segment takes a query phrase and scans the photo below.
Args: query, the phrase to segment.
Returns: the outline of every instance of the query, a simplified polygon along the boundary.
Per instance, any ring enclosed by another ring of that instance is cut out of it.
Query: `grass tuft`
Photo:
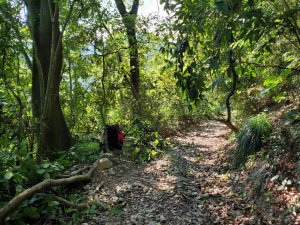
[[[264,114],[259,114],[259,115],[249,118],[243,125],[236,138],[236,145],[234,165],[237,167],[245,164],[246,163],[249,156],[253,155],[261,149],[263,141],[266,137],[268,137],[271,132],[272,127],[271,123],[266,117]]]

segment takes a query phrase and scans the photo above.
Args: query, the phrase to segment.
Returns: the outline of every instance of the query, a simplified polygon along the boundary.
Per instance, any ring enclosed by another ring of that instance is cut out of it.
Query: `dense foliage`
[[[268,118],[272,111],[291,104],[299,108],[300,84],[300,26],[299,22],[300,6],[297,0],[262,1],[250,0],[162,0],[161,3],[169,14],[165,19],[155,15],[142,16],[137,11],[142,2],[116,0],[120,7],[109,1],[85,0],[57,0],[42,1],[0,0],[0,206],[5,205],[10,199],[29,187],[47,178],[54,178],[65,169],[75,164],[92,163],[98,156],[98,137],[107,124],[121,124],[125,132],[125,156],[138,162],[149,161],[159,156],[169,145],[164,139],[183,124],[203,118],[212,118],[223,122],[235,132],[237,144],[236,153],[238,164],[244,163],[249,155],[253,154],[261,148],[264,137],[278,137],[271,133],[271,123]],[[72,219],[72,224],[80,221],[79,212],[71,208],[64,208],[54,198],[37,195],[26,201],[8,220],[23,222],[38,221],[41,217],[53,220],[63,213]],[[298,126],[290,126],[300,120],[296,112],[288,128],[293,127],[285,141],[289,142],[291,134],[295,140],[299,135]],[[70,200],[78,200],[76,192],[65,196]],[[66,221],[62,218],[58,218],[60,224]]]

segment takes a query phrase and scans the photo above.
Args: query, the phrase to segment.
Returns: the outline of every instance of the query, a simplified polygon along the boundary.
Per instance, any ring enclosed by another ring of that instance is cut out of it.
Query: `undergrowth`
[[[131,121],[125,128],[125,134],[127,138],[127,144],[125,141],[126,148],[128,149],[127,154],[130,158],[136,162],[148,162],[158,157],[159,155],[167,145],[167,144],[161,136],[155,127],[150,121],[144,120],[138,118]]]
[[[243,125],[236,138],[236,143],[235,156],[234,165],[237,167],[245,164],[249,156],[253,155],[261,149],[263,141],[266,137],[267,138],[271,131],[272,127],[271,123],[266,117],[264,114],[259,114],[259,115],[249,118]]]

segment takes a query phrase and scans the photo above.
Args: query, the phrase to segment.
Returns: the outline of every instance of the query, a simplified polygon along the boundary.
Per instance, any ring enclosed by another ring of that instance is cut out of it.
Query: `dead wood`
[[[91,205],[87,203],[81,203],[77,204],[67,200],[59,196],[52,194],[43,194],[46,196],[50,196],[59,202],[64,205],[68,205],[67,206],[79,209],[81,209],[87,208]]]
[[[86,170],[90,168],[90,166],[85,166],[85,167],[77,169],[78,170],[73,171],[68,174],[60,174],[56,177],[59,178],[69,178],[69,177],[77,175]]]
[[[99,163],[99,158],[93,165],[87,173],[83,175],[78,175],[67,178],[59,179],[47,179],[27,189],[15,197],[7,203],[4,207],[0,209],[0,224],[3,224],[5,220],[9,214],[16,210],[16,209],[22,202],[31,197],[35,194],[40,192],[47,188],[58,186],[67,185],[81,182],[85,182],[90,181],[92,176],[94,172],[97,168]]]

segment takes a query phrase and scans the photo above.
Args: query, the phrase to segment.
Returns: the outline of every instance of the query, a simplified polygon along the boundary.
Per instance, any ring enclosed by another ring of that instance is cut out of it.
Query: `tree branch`
[[[115,0],[116,5],[118,10],[120,13],[122,17],[126,15],[127,13],[128,15],[128,13],[124,4],[123,0]]]
[[[43,194],[43,195],[52,197],[53,198],[59,202],[64,205],[68,205],[67,206],[79,209],[81,209],[87,208],[91,205],[87,203],[83,203],[77,204],[67,200],[59,196],[52,194]]]
[[[139,0],[134,0],[132,6],[131,11],[128,13],[132,15],[137,15],[139,6]]]
[[[126,47],[120,47],[120,48],[114,51],[101,54],[97,54],[95,51],[95,55],[101,57],[105,57],[109,55],[116,54],[117,54],[122,50],[126,50],[130,48]],[[99,51],[101,50],[96,46],[94,46],[95,49]]]
[[[250,65],[254,65],[258,67],[267,68],[271,68],[286,69],[291,69],[291,70],[296,72],[300,72],[300,68],[294,68],[286,67],[278,65],[269,65],[267,64],[265,65],[254,62],[251,62],[239,61],[239,63]]]
[[[47,188],[58,186],[67,185],[80,182],[90,181],[93,174],[99,164],[99,159],[98,159],[87,173],[83,175],[79,175],[67,178],[61,179],[48,179],[41,182],[29,188],[18,195],[8,202],[4,207],[0,209],[0,222],[5,221],[6,217],[16,209],[22,202],[31,197],[35,194],[38,193]]]

